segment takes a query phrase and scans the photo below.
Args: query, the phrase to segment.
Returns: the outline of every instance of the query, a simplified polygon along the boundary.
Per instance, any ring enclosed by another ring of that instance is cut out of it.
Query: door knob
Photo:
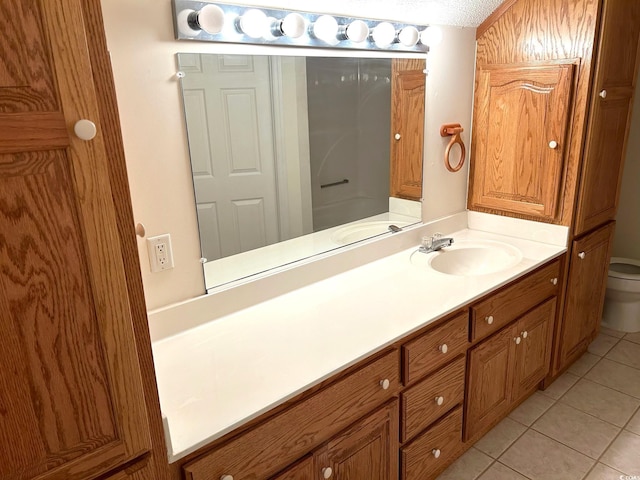
[[[439,349],[441,353],[446,354],[448,352],[448,348],[447,344],[441,344],[443,345],[439,346]]]
[[[549,143],[549,147],[552,149],[556,149],[558,147],[558,143],[555,141],[550,141]]]
[[[494,318],[491,314],[490,316],[485,317],[485,321],[490,325],[494,322]]]
[[[434,449],[432,450],[432,454],[435,458],[439,458],[441,454],[441,453],[440,449]]]
[[[559,278],[555,277],[550,280],[553,285],[557,285],[558,281],[558,279]]]
[[[435,397],[435,403],[439,406],[443,405],[444,401],[444,397],[442,396],[439,396]]]
[[[234,477],[231,475],[225,475],[227,474],[220,476],[220,480],[234,480]]]
[[[324,479],[328,479],[331,478],[333,472],[331,467],[327,467],[322,469],[322,474]]]
[[[396,133],[394,137],[396,139],[394,140],[399,140],[401,139],[401,135],[398,133]]]
[[[580,259],[584,259],[586,257],[586,253],[583,251],[579,253],[578,252],[578,256]]]
[[[604,99],[607,97],[607,92],[604,88],[603,90],[599,92],[599,96]]]
[[[521,334],[522,338],[525,339],[528,337],[528,333],[527,331],[523,331]]]
[[[520,336],[514,338],[514,343],[515,341],[516,345],[519,345],[521,343],[521,339],[522,340]]]
[[[97,131],[96,124],[89,120],[85,119],[81,119],[75,123],[74,128],[74,132],[78,138],[87,141],[91,140],[96,137]]]
[[[379,382],[383,390],[387,390],[388,389],[390,385],[390,381],[388,379],[384,379]]]

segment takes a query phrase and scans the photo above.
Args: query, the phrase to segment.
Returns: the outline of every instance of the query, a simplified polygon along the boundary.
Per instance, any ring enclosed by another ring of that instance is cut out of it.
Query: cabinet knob
[[[435,397],[435,403],[439,406],[443,405],[444,401],[444,397],[442,396],[439,396]]]
[[[448,348],[447,344],[443,344],[439,346],[439,351],[444,354],[446,354],[448,352]]]
[[[441,454],[441,450],[439,449],[434,449],[432,450],[432,454],[435,458],[439,458]]]
[[[87,141],[91,140],[95,137],[97,133],[97,129],[95,123],[89,120],[85,119],[81,119],[75,123],[74,128],[74,132],[79,139]]]
[[[553,285],[557,285],[558,283],[558,279],[559,278],[555,277],[550,280],[550,281]]]
[[[327,467],[322,469],[322,474],[324,479],[328,479],[331,478],[333,472],[331,467]]]
[[[485,318],[486,323],[490,325],[493,324],[494,320],[494,317],[491,315],[486,317]]]
[[[388,389],[390,385],[390,381],[387,379],[383,379],[385,380],[381,380],[379,383],[383,390],[387,390]]]
[[[558,145],[559,144],[555,141],[550,141],[549,143],[549,147],[552,149],[557,149]]]
[[[578,253],[578,257],[581,259],[584,259],[586,257],[586,253],[583,251]]]
[[[525,339],[528,337],[528,333],[527,331],[523,331],[521,334],[521,336],[524,340]]]
[[[399,140],[401,139],[401,135],[398,133],[397,132],[394,136],[395,140]]]
[[[225,474],[220,477],[220,480],[234,480],[234,477],[231,475]]]
[[[514,342],[518,345],[520,344],[522,339],[521,338],[520,336],[514,338]]]
[[[604,88],[603,90],[599,92],[599,96],[604,99],[607,97],[607,92]]]

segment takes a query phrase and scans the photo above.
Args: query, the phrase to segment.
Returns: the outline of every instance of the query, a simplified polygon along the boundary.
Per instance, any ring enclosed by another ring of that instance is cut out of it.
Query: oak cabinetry
[[[312,455],[309,455],[298,462],[281,473],[270,479],[271,480],[314,480],[318,477],[314,473],[314,460]]]

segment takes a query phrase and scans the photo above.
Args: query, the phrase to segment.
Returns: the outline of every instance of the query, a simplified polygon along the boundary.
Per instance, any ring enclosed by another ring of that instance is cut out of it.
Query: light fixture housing
[[[425,41],[412,43],[417,31],[426,31],[427,25],[415,25],[360,18],[348,17],[307,12],[188,0],[172,0],[174,15],[174,25],[177,39],[229,43],[264,45],[278,45],[296,47],[344,48],[349,49],[428,53],[428,47]],[[421,38],[426,39],[426,33]]]

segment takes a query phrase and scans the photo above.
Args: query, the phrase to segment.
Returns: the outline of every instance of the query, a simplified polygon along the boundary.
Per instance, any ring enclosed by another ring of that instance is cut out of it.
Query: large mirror
[[[400,117],[413,118],[410,112],[392,112],[392,87],[396,88],[391,59],[233,55],[190,53],[179,53],[178,58],[186,120],[207,291],[214,287],[378,235],[390,235],[396,230],[420,221],[421,211],[419,199],[393,193],[394,168],[407,171],[411,166],[395,166],[391,160],[394,143],[400,141],[401,134],[392,130]],[[420,171],[412,174],[421,178],[422,141],[415,143],[421,150],[414,152]],[[417,115],[421,124],[415,129],[422,136],[423,116]],[[424,59],[416,63],[424,69]],[[413,98],[406,105],[416,105]]]

